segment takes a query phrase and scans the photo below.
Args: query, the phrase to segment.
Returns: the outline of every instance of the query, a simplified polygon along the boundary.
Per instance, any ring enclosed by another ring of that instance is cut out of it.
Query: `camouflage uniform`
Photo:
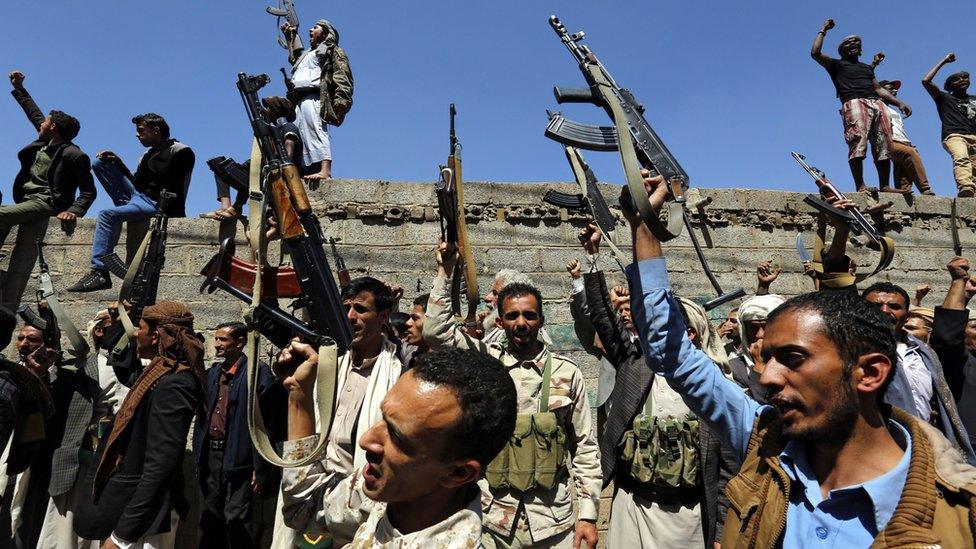
[[[567,443],[577,496],[578,519],[596,521],[602,482],[598,444],[593,431],[589,402],[582,373],[573,362],[552,354],[552,374],[548,410],[556,414],[567,435]],[[483,492],[482,504],[485,510],[485,526],[495,538],[516,536],[523,546],[535,544],[573,529],[574,522],[568,475],[563,474],[552,490],[534,489],[523,493],[504,489],[490,489],[485,481],[480,482]],[[482,352],[498,359],[508,368],[517,388],[519,414],[538,412],[544,364],[549,352],[546,347],[532,360],[520,361],[497,343],[488,344],[465,334],[457,328],[451,313],[449,281],[443,277],[436,277],[431,293],[424,322],[423,336],[432,348],[445,345]],[[524,522],[527,528],[524,536],[517,523]]]

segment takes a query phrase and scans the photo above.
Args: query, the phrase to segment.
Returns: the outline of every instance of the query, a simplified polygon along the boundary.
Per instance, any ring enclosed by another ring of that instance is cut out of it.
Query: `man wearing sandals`
[[[122,222],[130,223],[146,219],[156,214],[161,191],[173,193],[176,197],[169,201],[166,213],[169,217],[185,217],[185,200],[195,160],[194,152],[186,145],[170,137],[170,128],[163,117],[152,112],[131,118],[136,127],[136,136],[142,145],[150,148],[142,155],[134,176],[113,151],[101,151],[92,165],[93,172],[115,204],[99,213],[93,240],[91,270],[67,291],[74,292],[88,292],[110,288],[112,284],[103,257],[111,254],[120,236]]]

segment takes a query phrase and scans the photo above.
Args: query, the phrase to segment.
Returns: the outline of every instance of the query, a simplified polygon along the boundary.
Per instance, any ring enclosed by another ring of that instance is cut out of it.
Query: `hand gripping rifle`
[[[555,15],[549,17],[550,25],[576,60],[589,87],[585,88],[553,88],[557,103],[589,103],[602,107],[613,121],[614,126],[596,126],[574,122],[557,113],[552,113],[545,133],[547,137],[568,146],[597,151],[618,151],[634,204],[644,222],[655,236],[662,242],[676,238],[686,226],[701,266],[718,296],[704,305],[707,310],[746,295],[742,288],[727,293],[723,292],[716,278],[708,266],[686,211],[684,193],[690,181],[689,177],[644,117],[644,108],[628,90],[619,86],[588,46],[578,44],[586,37],[582,31],[570,35]],[[661,175],[668,184],[669,196],[666,204],[668,219],[666,224],[652,211],[640,172],[641,168],[647,169],[652,175]]]
[[[326,254],[321,228],[310,204],[298,170],[287,155],[280,132],[263,114],[257,92],[270,81],[267,75],[250,76],[239,72],[237,84],[254,136],[249,178],[250,198],[250,226],[248,238],[256,262],[252,264],[234,257],[232,243],[228,239],[203,271],[207,277],[201,289],[212,292],[219,288],[251,304],[244,317],[249,327],[248,344],[248,421],[252,442],[265,460],[282,467],[298,467],[313,462],[324,447],[331,423],[335,389],[338,354],[346,351],[351,340],[351,331]],[[320,421],[320,435],[315,450],[306,458],[295,462],[283,460],[271,446],[257,399],[257,369],[261,335],[267,335],[277,347],[286,346],[288,333],[303,337],[319,350],[316,390]],[[306,308],[310,321],[305,322],[265,301],[264,285],[268,283],[274,296],[284,297],[288,293],[274,286],[282,275],[267,276],[266,253],[266,211],[270,208],[277,222],[278,231],[293,263],[292,274],[301,292],[294,306]]]
[[[844,195],[838,190],[820,169],[807,164],[805,156],[797,152],[791,152],[792,156],[807,173],[812,176],[820,192],[820,196],[811,194],[804,197],[804,202],[819,211],[818,228],[814,252],[814,267],[823,276],[822,255],[826,233],[826,216],[829,215],[844,221],[855,235],[864,235],[869,241],[868,246],[881,251],[881,258],[874,270],[868,274],[852,276],[847,273],[830,273],[830,276],[823,279],[824,284],[831,287],[844,287],[855,284],[876,274],[890,265],[894,256],[895,242],[889,237],[885,236],[855,207],[845,210],[836,208],[821,197],[828,198],[845,199]]]
[[[435,183],[441,227],[441,236],[443,240],[457,245],[460,259],[452,275],[452,307],[455,318],[469,324],[477,322],[477,307],[480,301],[477,277],[477,268],[467,234],[463,195],[461,145],[457,137],[455,127],[456,109],[453,102],[450,106],[450,148],[447,165],[440,168],[440,179]],[[466,314],[462,319],[460,295],[463,287],[467,300],[467,309]]]
[[[281,0],[275,7],[267,6],[265,12],[277,18],[277,27],[279,28],[277,40],[280,46],[292,54],[296,51],[304,49],[304,45],[297,32],[300,24],[294,5],[294,0]],[[280,30],[280,24],[283,17],[289,25],[295,28],[296,33],[291,40]]]

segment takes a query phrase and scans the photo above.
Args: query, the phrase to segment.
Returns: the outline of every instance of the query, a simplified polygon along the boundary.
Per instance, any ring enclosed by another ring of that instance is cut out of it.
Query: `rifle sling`
[[[40,274],[40,294],[38,298],[46,300],[49,308],[57,320],[60,331],[68,340],[70,348],[69,353],[73,358],[82,358],[86,357],[89,351],[89,346],[80,333],[76,326],[67,314],[57,298],[50,274],[42,271]]]
[[[641,167],[636,155],[634,142],[627,121],[627,117],[621,104],[598,64],[588,64],[587,69],[593,79],[597,83],[605,104],[609,106],[613,114],[612,118],[617,132],[618,148],[624,172],[633,201],[644,222],[655,236],[662,242],[670,240],[678,236],[683,230],[682,204],[674,200],[666,202],[669,214],[667,227],[653,211],[648,201],[649,197],[640,173]]]
[[[247,236],[255,264],[255,277],[251,305],[244,313],[245,320],[248,326],[247,413],[248,428],[252,442],[262,458],[274,465],[281,467],[301,467],[320,460],[328,439],[332,420],[332,414],[335,397],[338,361],[337,347],[334,343],[322,346],[318,349],[319,357],[316,374],[316,387],[315,394],[319,423],[319,435],[313,451],[304,458],[294,461],[285,460],[274,450],[268,435],[259,403],[259,375],[260,334],[256,328],[255,315],[262,299],[262,269],[265,264],[266,241],[265,222],[266,197],[262,191],[262,173],[262,154],[258,141],[254,138],[252,145],[249,179],[249,224]]]
[[[147,251],[156,227],[152,226],[147,232],[130,263],[121,287],[118,299],[118,312],[120,321],[124,328],[126,337],[121,337],[115,347],[115,351],[121,351],[134,342],[133,340],[136,328],[124,305],[124,301],[128,300],[131,294],[132,285],[141,265]]]
[[[834,289],[844,288],[855,285],[873,276],[889,266],[893,260],[895,248],[895,241],[891,238],[884,235],[880,240],[880,258],[878,263],[871,273],[852,275],[848,272],[824,272],[823,257],[825,245],[827,221],[825,213],[819,213],[818,218],[813,257],[813,266],[818,278],[824,286]]]

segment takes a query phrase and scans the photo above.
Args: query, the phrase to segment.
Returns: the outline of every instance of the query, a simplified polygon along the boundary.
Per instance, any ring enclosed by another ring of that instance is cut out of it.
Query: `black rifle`
[[[243,164],[237,162],[231,158],[221,156],[217,156],[207,160],[207,164],[213,173],[237,191],[247,193],[249,186],[249,175],[248,168]]]
[[[270,81],[267,75],[250,76],[239,72],[237,84],[255,137],[259,143],[267,174],[262,192],[269,199],[277,221],[279,233],[292,261],[303,294],[293,306],[306,308],[310,316],[308,325],[276,306],[268,304],[259,309],[262,319],[255,319],[259,332],[271,338],[271,331],[296,331],[298,324],[307,327],[302,333],[319,335],[312,342],[324,341],[326,337],[335,342],[340,353],[345,352],[352,338],[351,328],[344,312],[339,292],[324,250],[324,240],[318,219],[312,210],[298,170],[286,153],[282,137],[275,125],[264,118],[257,92]],[[234,288],[230,283],[215,274],[208,277],[201,289]],[[249,303],[252,297],[243,291],[229,293]],[[275,325],[275,329],[268,328],[268,323]]]
[[[599,151],[618,151],[635,207],[650,230],[661,242],[676,238],[686,227],[704,272],[719,296],[703,305],[707,310],[745,295],[745,290],[741,288],[728,293],[723,291],[707,263],[687,213],[683,194],[691,179],[644,117],[644,108],[628,90],[617,85],[607,70],[588,47],[580,44],[585,35],[582,31],[570,35],[555,15],[549,17],[550,25],[576,60],[589,88],[553,88],[557,103],[589,103],[602,107],[613,121],[615,126],[594,126],[568,120],[559,113],[551,113],[545,136],[568,146]],[[661,175],[667,183],[669,192],[667,226],[651,211],[640,172],[641,168],[648,170],[652,176]]]

